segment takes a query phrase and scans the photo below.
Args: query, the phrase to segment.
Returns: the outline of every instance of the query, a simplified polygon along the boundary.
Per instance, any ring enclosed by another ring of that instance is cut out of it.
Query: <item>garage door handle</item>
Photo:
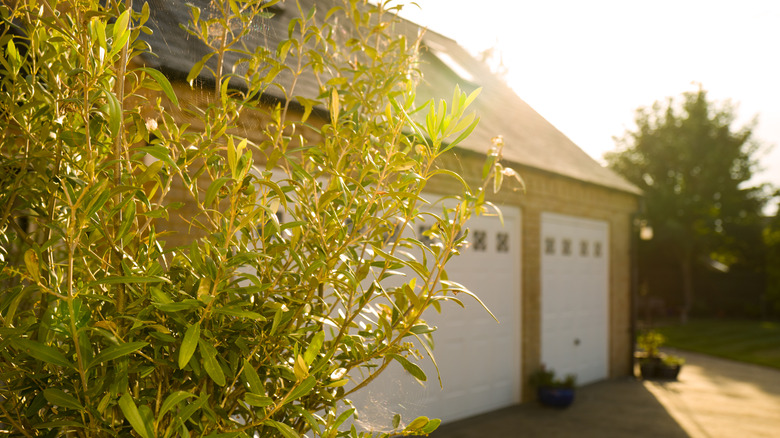
[[[579,346],[581,342],[579,338],[575,338],[574,343],[575,346]]]

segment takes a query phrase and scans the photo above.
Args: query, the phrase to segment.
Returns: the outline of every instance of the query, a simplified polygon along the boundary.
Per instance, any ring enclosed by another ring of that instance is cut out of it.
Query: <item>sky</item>
[[[770,182],[780,187],[780,55],[780,1],[760,0],[721,1],[677,0],[416,0],[417,6],[407,4],[400,15],[454,39],[474,54],[495,46],[508,70],[506,80],[519,96],[596,160],[603,163],[603,153],[617,149],[613,137],[621,137],[633,124],[635,109],[703,87],[710,99],[720,102],[728,100],[736,106],[738,117],[734,127],[739,128],[757,118],[754,137],[765,146],[758,159],[763,170],[754,177],[754,183]]]

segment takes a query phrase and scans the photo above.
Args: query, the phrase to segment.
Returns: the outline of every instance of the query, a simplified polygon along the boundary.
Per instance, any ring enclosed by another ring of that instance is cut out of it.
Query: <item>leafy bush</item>
[[[193,5],[188,32],[214,50],[190,72],[191,83],[213,83],[214,91],[195,90],[206,103],[182,98],[188,92],[138,60],[149,47],[139,39],[149,14],[148,5],[131,10],[119,2],[21,0],[2,6],[0,123],[2,146],[0,180],[0,288],[0,420],[11,436],[284,436],[369,436],[348,426],[355,415],[348,395],[368,384],[394,360],[417,379],[427,379],[415,361],[430,353],[432,329],[422,319],[426,309],[471,293],[447,279],[445,265],[466,241],[466,219],[485,210],[485,186],[498,167],[498,151],[489,154],[481,187],[471,188],[459,175],[436,166],[439,159],[473,130],[477,120],[465,110],[475,97],[456,90],[452,103],[424,106],[422,117],[415,116],[416,41],[393,35],[393,15],[379,6],[367,10],[354,0],[323,14],[303,10],[279,48],[256,50],[241,43],[246,31],[268,17],[275,1],[215,1],[208,15]],[[464,191],[443,205],[429,206],[422,194],[430,178],[447,176],[460,182]],[[421,416],[405,425],[396,419],[385,432],[401,435],[430,433],[439,423]],[[319,96],[296,95],[295,82],[310,74],[322,85]],[[422,220],[432,223],[429,246],[409,231]],[[329,24],[336,16],[355,30],[345,38]],[[268,89],[282,89],[285,97],[276,105],[262,99]],[[240,75],[222,68],[228,54],[244,70]],[[251,120],[266,120],[255,130],[246,129]],[[289,220],[280,222],[276,214],[283,211]]]
[[[667,341],[664,335],[654,330],[646,330],[637,337],[637,346],[646,353],[647,357],[653,358],[659,356],[659,348]]]
[[[554,370],[542,366],[542,367],[531,375],[529,380],[531,385],[536,388],[574,388],[576,385],[576,376],[572,374],[568,374],[563,378],[557,378]]]

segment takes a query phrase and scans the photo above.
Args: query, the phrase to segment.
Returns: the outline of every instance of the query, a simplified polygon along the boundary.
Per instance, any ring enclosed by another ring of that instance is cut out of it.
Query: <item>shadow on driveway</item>
[[[654,437],[731,438],[735,437],[764,438],[780,437],[780,370],[726,360],[685,351],[673,351],[687,360],[677,381],[644,381],[628,378],[604,381],[578,388],[574,405],[564,410],[546,408],[534,403],[527,403],[444,425],[431,436],[437,438],[548,437]]]
[[[578,388],[574,405],[562,410],[544,407],[536,403],[528,403],[510,407],[471,418],[443,425],[430,437],[437,438],[546,437],[650,437],[681,438],[689,436],[641,381],[631,378],[622,378],[595,383]]]

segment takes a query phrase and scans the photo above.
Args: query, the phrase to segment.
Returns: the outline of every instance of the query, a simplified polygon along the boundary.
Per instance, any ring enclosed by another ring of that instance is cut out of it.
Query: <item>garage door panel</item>
[[[541,293],[542,297],[542,362],[560,374],[574,373],[581,384],[605,378],[608,370],[607,351],[608,327],[607,313],[608,305],[608,261],[606,253],[608,232],[608,226],[606,222],[556,214],[544,213],[542,217],[542,237],[543,247],[541,253],[542,275]]]

